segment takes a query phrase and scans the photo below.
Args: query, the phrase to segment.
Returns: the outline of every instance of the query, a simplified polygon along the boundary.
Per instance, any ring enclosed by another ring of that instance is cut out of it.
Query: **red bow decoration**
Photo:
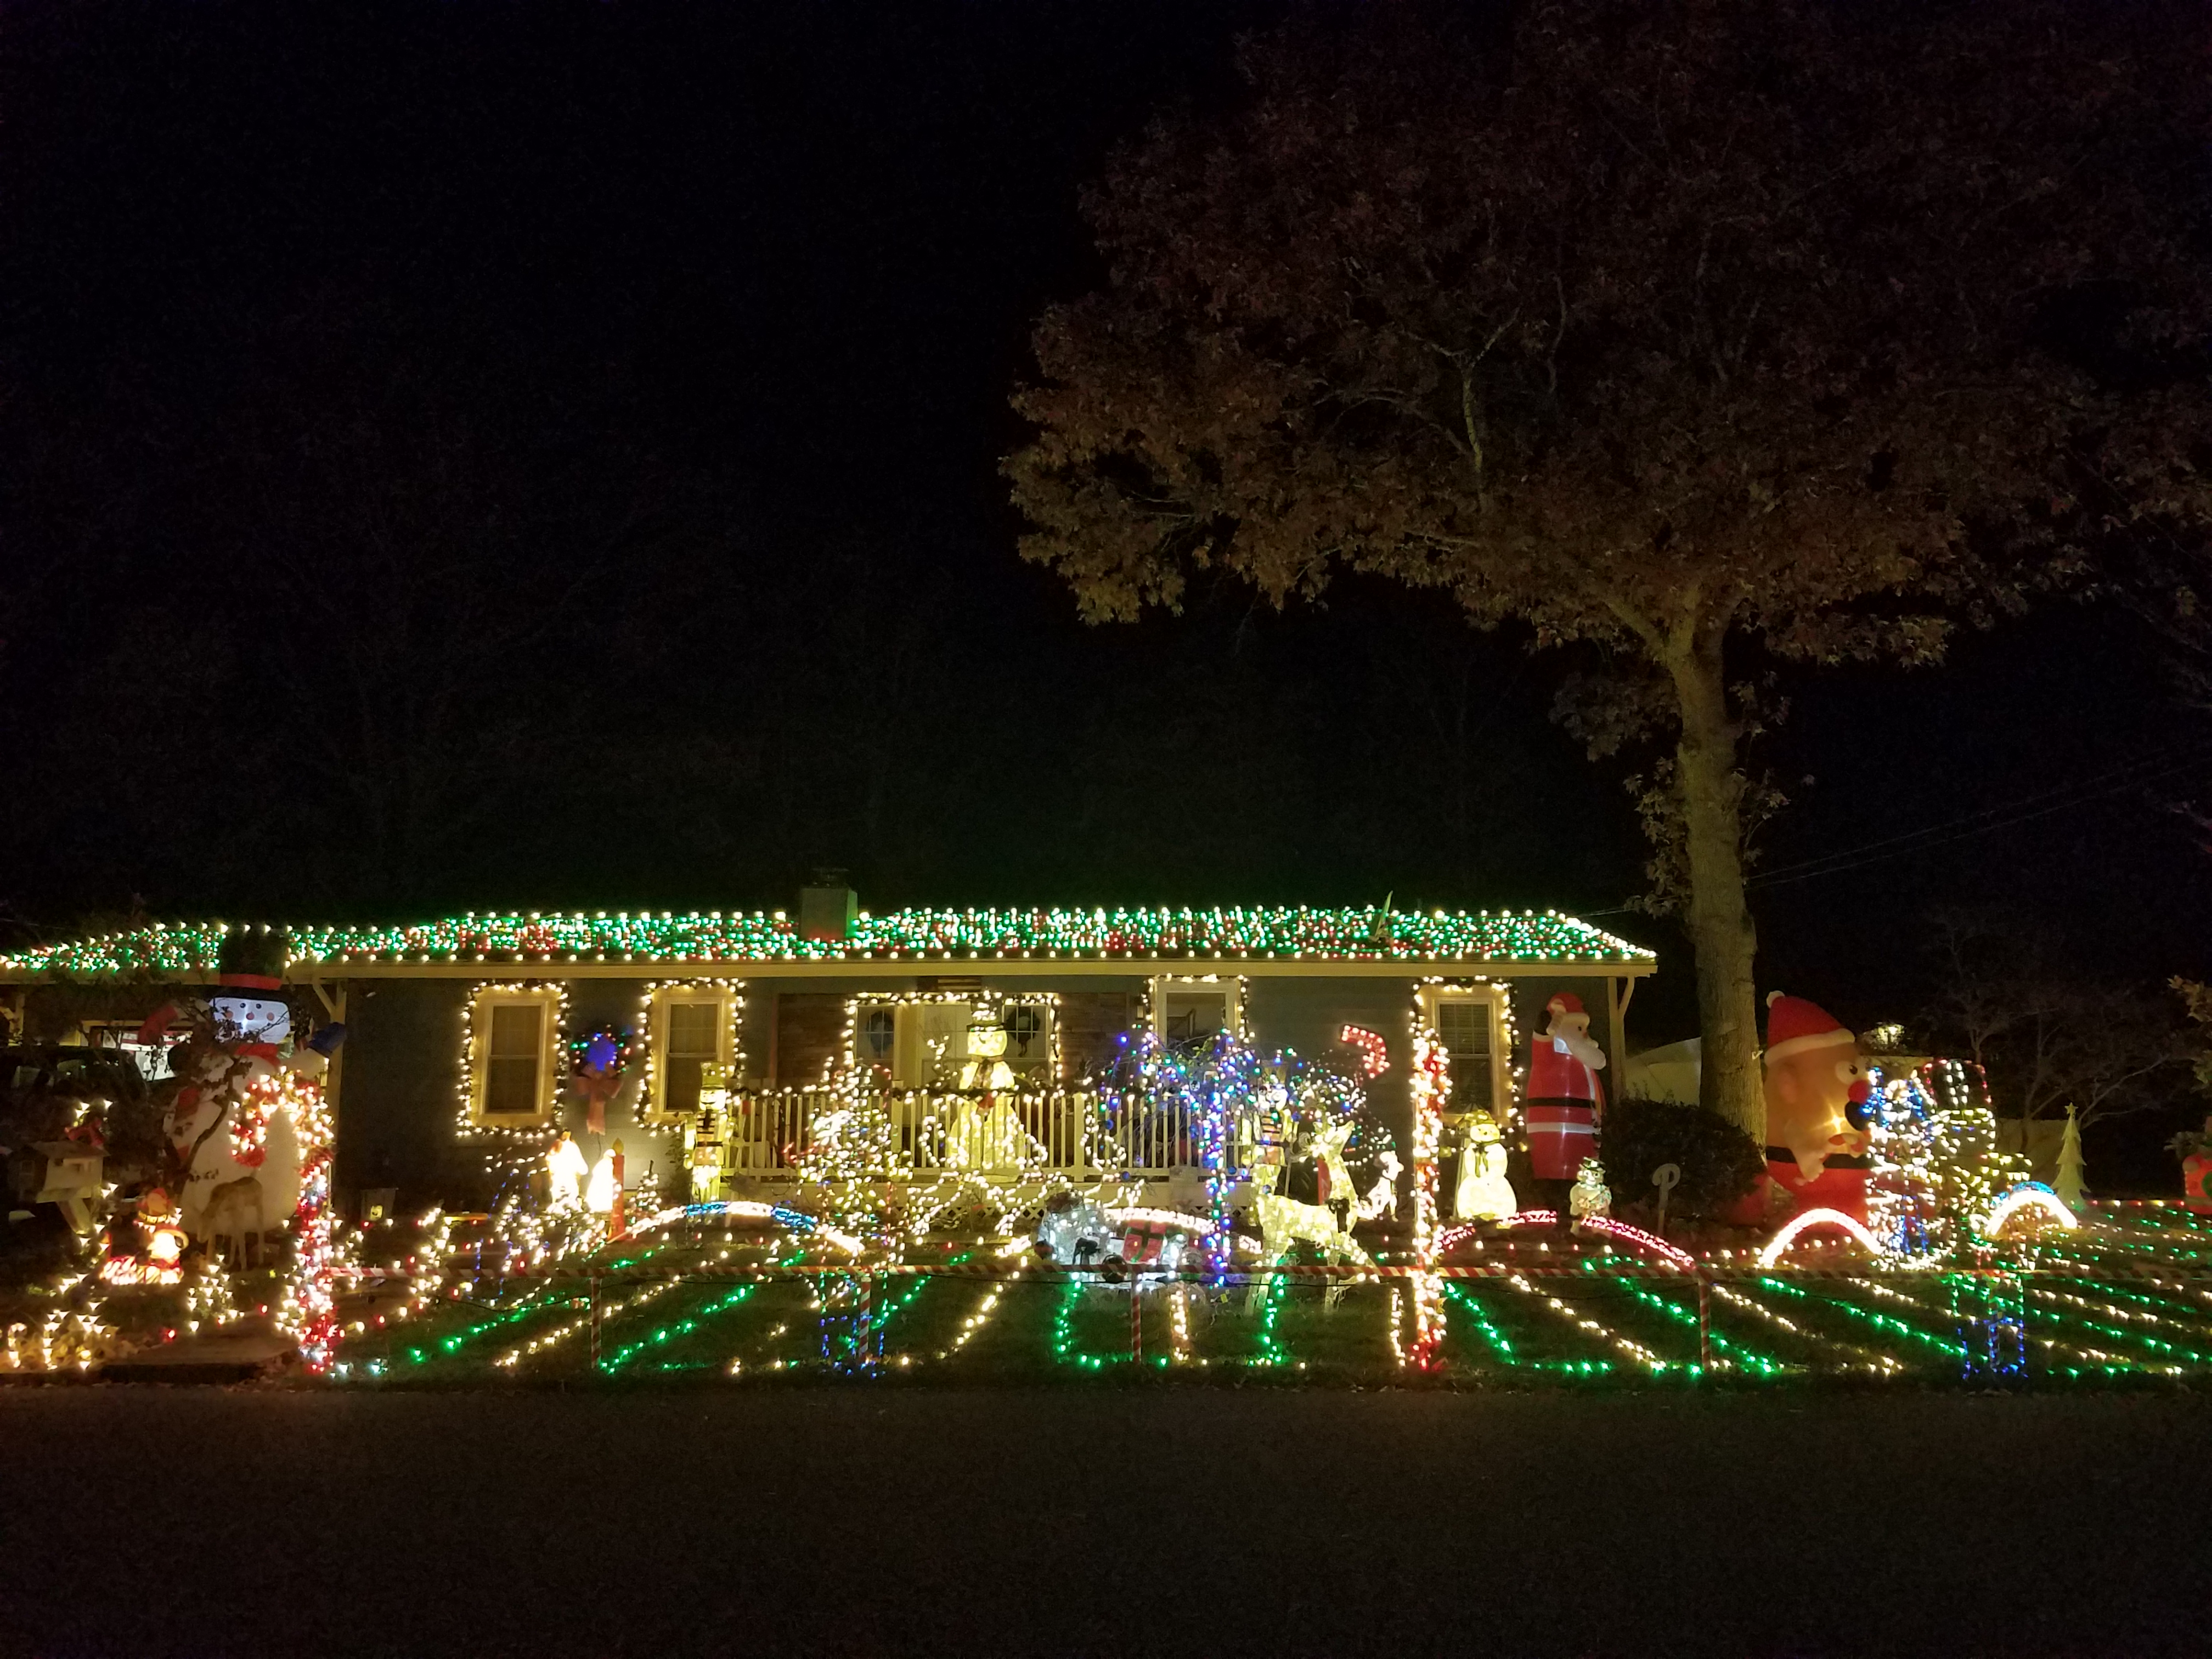
[[[622,1079],[618,1071],[599,1069],[586,1066],[575,1073],[575,1087],[586,1103],[586,1133],[593,1135],[605,1134],[605,1106],[619,1089]]]

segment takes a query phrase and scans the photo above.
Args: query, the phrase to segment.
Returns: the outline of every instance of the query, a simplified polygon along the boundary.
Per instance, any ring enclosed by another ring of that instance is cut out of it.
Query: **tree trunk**
[[[1686,921],[1695,951],[1702,1043],[1701,1103],[1765,1144],[1765,1115],[1754,975],[1755,937],[1745,893],[1742,857],[1742,778],[1738,768],[1738,732],[1728,708],[1721,629],[1715,629],[1665,661],[1680,702],[1681,733],[1676,754],[1676,781],[1683,817],[1689,890]]]

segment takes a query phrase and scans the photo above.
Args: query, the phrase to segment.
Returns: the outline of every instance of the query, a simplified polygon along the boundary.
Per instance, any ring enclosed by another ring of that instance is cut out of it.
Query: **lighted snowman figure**
[[[1609,1217],[1612,1194],[1604,1182],[1602,1168],[1595,1158],[1583,1159],[1569,1197],[1569,1211],[1571,1218],[1571,1231],[1579,1231],[1585,1220]]]
[[[956,1168],[1001,1170],[1022,1168],[1032,1145],[1014,1109],[996,1101],[996,1091],[1012,1087],[1016,1079],[1006,1058],[1009,1034],[994,1008],[984,1006],[974,1009],[967,1032],[967,1057],[961,1069],[959,1088],[979,1097],[959,1099],[953,1107],[947,1129],[947,1160]]]
[[[967,1060],[963,1065],[959,1085],[963,1090],[986,1092],[1012,1086],[1013,1072],[1005,1058],[1008,1044],[1008,1032],[994,1011],[987,1006],[974,1009],[967,1032]]]
[[[1518,1212],[1518,1200],[1507,1176],[1507,1154],[1496,1123],[1486,1113],[1475,1113],[1470,1118],[1454,1193],[1453,1212],[1462,1221],[1506,1219]]]

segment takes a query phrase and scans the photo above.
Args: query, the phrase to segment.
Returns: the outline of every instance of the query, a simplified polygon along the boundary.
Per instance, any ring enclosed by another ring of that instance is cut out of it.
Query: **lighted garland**
[[[635,1047],[642,1058],[643,1072],[639,1100],[639,1115],[641,1121],[666,1121],[672,1115],[655,1104],[659,1079],[654,1037],[654,1018],[671,993],[713,995],[721,1002],[721,1039],[731,1055],[730,1068],[732,1078],[744,1076],[745,1060],[742,1044],[739,1012],[745,982],[740,979],[716,977],[708,979],[653,980],[641,988],[636,1026]]]
[[[337,1224],[331,1208],[335,1129],[320,1082],[288,1072],[249,1086],[246,1099],[258,1103],[258,1134],[265,1140],[270,1115],[278,1106],[289,1109],[301,1150],[300,1192],[293,1218],[294,1247],[291,1263],[276,1313],[277,1325],[296,1338],[306,1369],[319,1375],[330,1368],[340,1338],[335,1295],[336,1280],[352,1265],[337,1237]],[[264,1141],[257,1139],[252,1149],[259,1153]]]
[[[543,1146],[553,1133],[546,1117],[536,1113],[512,1125],[479,1121],[474,1109],[476,1079],[476,1010],[486,995],[540,995],[546,1000],[552,1029],[541,1042],[544,1051],[556,1054],[564,1052],[569,999],[568,986],[562,981],[485,981],[473,985],[461,1004],[460,1057],[456,1118],[457,1133],[464,1139],[483,1139],[526,1146]]]
[[[376,963],[581,962],[692,963],[1024,957],[1306,959],[1376,962],[1468,961],[1648,966],[1653,953],[1557,911],[1405,911],[1370,908],[1259,907],[985,909],[911,909],[879,916],[862,913],[847,939],[805,939],[784,913],[472,913],[416,925],[372,927],[289,926],[285,931],[291,964],[329,968]],[[10,976],[200,976],[212,973],[231,923],[163,924],[34,948],[0,958],[0,973]]]
[[[1413,1035],[1413,1256],[1417,1273],[1408,1282],[1411,1327],[1407,1359],[1417,1370],[1431,1368],[1444,1332],[1440,1283],[1432,1271],[1437,1254],[1437,1161],[1444,1109],[1451,1096],[1449,1052],[1437,1032],[1425,1024],[1417,1026]]]

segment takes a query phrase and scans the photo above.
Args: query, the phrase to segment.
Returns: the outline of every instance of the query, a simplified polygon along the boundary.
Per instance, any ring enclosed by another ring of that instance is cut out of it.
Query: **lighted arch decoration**
[[[632,1228],[633,1236],[650,1231],[678,1220],[728,1218],[765,1220],[774,1218],[775,1206],[767,1203],[746,1200],[727,1200],[675,1206],[665,1209]]]
[[[1695,1261],[1689,1254],[1648,1231],[1606,1217],[1590,1217],[1584,1219],[1583,1225],[1585,1231],[1619,1240],[1656,1255],[1680,1268],[1690,1269],[1695,1267]]]
[[[1585,1217],[1582,1223],[1582,1231],[1616,1240],[1656,1255],[1680,1268],[1692,1269],[1696,1264],[1693,1256],[1647,1231],[1608,1217]],[[1556,1227],[1558,1221],[1557,1212],[1550,1210],[1527,1210],[1500,1219],[1496,1224],[1501,1228],[1529,1225]],[[1443,1253],[1477,1231],[1476,1224],[1464,1224],[1446,1231],[1438,1240],[1438,1252]]]
[[[819,1237],[849,1255],[859,1255],[864,1247],[860,1240],[804,1212],[785,1206],[750,1200],[728,1200],[676,1206],[662,1211],[630,1230],[632,1237],[681,1219],[729,1218],[772,1221],[795,1232]]]
[[[2032,1182],[2021,1184],[2004,1195],[1992,1209],[1982,1227],[1983,1236],[1995,1240],[2008,1223],[2025,1212],[2036,1211],[2063,1230],[2072,1231],[2080,1225],[2078,1218],[2052,1189],[2042,1183]]]
[[[1835,1227],[1848,1234],[1869,1251],[1878,1256],[1884,1253],[1880,1241],[1863,1224],[1838,1210],[1824,1207],[1806,1211],[1792,1218],[1762,1250],[1759,1262],[1763,1268],[1773,1267],[1801,1234],[1816,1226]]]

